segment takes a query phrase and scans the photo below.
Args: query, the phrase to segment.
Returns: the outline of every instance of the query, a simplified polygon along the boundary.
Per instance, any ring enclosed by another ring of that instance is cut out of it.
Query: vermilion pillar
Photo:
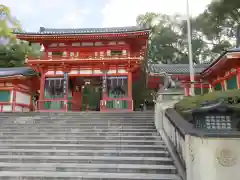
[[[186,83],[184,90],[185,88],[185,96],[190,96],[190,86],[187,84]]]
[[[45,83],[45,75],[43,70],[41,73],[40,87],[40,91],[39,100],[37,108],[41,110],[43,110],[44,106],[44,101],[43,103],[44,97]]]
[[[226,80],[222,80],[221,83],[222,90],[225,91],[226,90],[225,81]]]
[[[13,94],[12,103],[12,111],[15,112],[16,102],[16,89],[14,86],[13,90]]]
[[[237,68],[237,75],[236,73],[237,79],[237,86],[239,90],[240,88],[240,68]]]
[[[129,98],[128,104],[128,108],[129,110],[133,110],[133,106],[132,95],[132,72],[128,72],[128,100]]]

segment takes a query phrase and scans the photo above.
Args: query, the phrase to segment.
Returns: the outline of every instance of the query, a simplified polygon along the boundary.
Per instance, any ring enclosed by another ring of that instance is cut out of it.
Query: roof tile
[[[55,34],[85,34],[102,33],[119,33],[130,32],[143,31],[147,31],[150,29],[145,29],[141,27],[137,26],[129,26],[125,27],[117,27],[99,28],[79,28],[75,29],[71,28],[67,29],[51,28],[40,27],[40,28],[39,32],[25,32],[25,34],[50,34],[48,35]]]
[[[150,73],[158,73],[165,72],[171,74],[185,74],[189,73],[189,65],[187,64],[150,64],[148,67]],[[210,65],[208,64],[196,64],[198,65],[194,65],[194,72],[196,73],[200,73],[206,68]]]
[[[0,68],[0,77],[17,76],[15,75],[30,76],[36,75],[36,72],[32,69],[29,67],[14,67],[12,68]]]

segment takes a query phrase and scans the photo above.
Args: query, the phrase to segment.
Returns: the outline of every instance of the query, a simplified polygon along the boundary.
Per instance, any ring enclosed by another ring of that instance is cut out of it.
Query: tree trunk
[[[240,24],[238,24],[236,34],[236,47],[239,48],[240,46]]]

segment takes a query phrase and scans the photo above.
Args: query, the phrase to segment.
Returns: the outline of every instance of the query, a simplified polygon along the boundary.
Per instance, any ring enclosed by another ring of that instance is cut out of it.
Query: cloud
[[[1,3],[7,6],[11,9],[12,15],[17,17],[20,22],[25,30],[30,31],[38,31],[39,27],[42,26],[54,28],[58,27],[59,28],[69,28],[80,27],[82,22],[83,22],[90,10],[89,10],[81,4],[84,1],[74,0],[69,1],[63,0],[50,0],[52,1],[46,0],[22,0],[18,3],[17,0],[2,0]]]
[[[105,6],[102,10],[102,13],[104,17],[103,21],[102,26],[107,27],[124,26],[128,26],[135,25],[136,23],[136,17],[140,14],[142,14],[148,12],[157,12],[165,14],[174,14],[178,13],[181,14],[185,14],[186,10],[186,0],[108,0],[108,1]],[[212,1],[210,0],[189,0],[190,9],[193,16],[195,16],[203,11],[207,4],[208,4]]]

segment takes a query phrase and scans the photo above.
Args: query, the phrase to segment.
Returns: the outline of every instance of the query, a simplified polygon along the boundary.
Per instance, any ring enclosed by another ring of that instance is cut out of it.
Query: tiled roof
[[[73,28],[66,29],[48,28],[40,27],[40,28],[39,32],[26,32],[26,34],[50,34],[48,35],[55,34],[86,34],[103,33],[119,33],[132,32],[143,31],[147,31],[150,29],[144,29],[138,26],[130,26],[128,27],[118,27],[100,28],[83,28],[71,29]],[[16,32],[16,33],[21,34],[21,33]]]
[[[187,64],[150,64],[148,67],[149,72],[152,73],[158,73],[165,72],[171,74],[185,74],[189,73],[189,65]],[[194,73],[200,73],[206,68],[210,65],[208,64],[196,64],[198,65],[194,65]]]
[[[232,48],[234,49],[230,49],[225,51],[216,59],[211,62],[207,68],[205,68],[205,70],[201,73],[204,74],[205,73],[207,69],[209,69],[214,66],[217,62],[221,61],[221,60],[227,53],[231,53],[240,52],[240,48]]]
[[[36,72],[32,69],[28,67],[15,67],[13,68],[0,68],[0,77],[16,76],[17,75],[28,76],[32,76],[36,75]]]

